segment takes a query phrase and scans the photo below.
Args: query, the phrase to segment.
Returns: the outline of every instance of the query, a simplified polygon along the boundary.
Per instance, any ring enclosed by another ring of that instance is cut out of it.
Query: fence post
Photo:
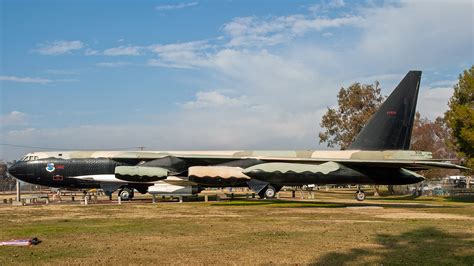
[[[17,178],[16,183],[16,201],[19,202],[21,201],[21,193],[20,182]]]

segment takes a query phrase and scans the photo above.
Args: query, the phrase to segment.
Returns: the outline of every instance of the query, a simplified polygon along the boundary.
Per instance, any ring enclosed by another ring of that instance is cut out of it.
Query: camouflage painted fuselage
[[[74,187],[78,186],[99,187],[101,183],[91,178],[76,179],[77,176],[115,175],[119,180],[139,187],[160,180],[165,180],[170,176],[180,176],[187,177],[188,182],[206,187],[246,186],[251,179],[279,185],[330,184],[407,184],[419,182],[423,177],[411,171],[435,167],[441,164],[455,168],[455,165],[431,161],[431,153],[414,151],[316,151],[304,151],[114,151],[82,151],[38,152],[27,155],[26,160],[18,163],[10,172],[20,179],[30,183],[58,187]],[[47,170],[48,164],[56,166],[53,172]],[[171,162],[168,158],[175,158]]]

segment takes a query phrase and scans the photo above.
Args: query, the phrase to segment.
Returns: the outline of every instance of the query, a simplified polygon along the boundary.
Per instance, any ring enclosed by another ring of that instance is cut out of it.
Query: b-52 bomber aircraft
[[[461,166],[433,159],[430,152],[408,150],[410,142],[421,76],[421,71],[410,71],[386,100],[361,131],[347,150],[337,151],[316,151],[312,150],[290,151],[67,151],[30,153],[8,169],[9,173],[17,178],[26,182],[45,186],[65,188],[101,188],[109,195],[118,189],[121,199],[132,199],[134,190],[141,193],[170,194],[195,194],[207,187],[248,187],[254,191],[262,198],[273,198],[283,186],[300,186],[308,184],[352,184],[397,185],[417,183],[425,179],[414,171],[435,168],[467,169]],[[356,199],[364,201],[365,193],[359,189],[356,194]]]

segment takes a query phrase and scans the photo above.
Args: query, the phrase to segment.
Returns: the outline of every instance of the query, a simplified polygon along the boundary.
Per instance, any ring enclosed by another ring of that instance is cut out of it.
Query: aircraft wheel
[[[360,190],[361,191],[357,191],[356,194],[356,200],[359,201],[364,201],[366,196],[364,191]]]
[[[277,192],[276,193],[276,189],[273,186],[269,185],[265,191],[264,195],[266,199],[271,199],[275,197]]]
[[[131,200],[133,198],[133,194],[134,194],[132,189],[126,187],[122,189],[121,189],[118,194],[118,195],[121,199],[122,200]]]

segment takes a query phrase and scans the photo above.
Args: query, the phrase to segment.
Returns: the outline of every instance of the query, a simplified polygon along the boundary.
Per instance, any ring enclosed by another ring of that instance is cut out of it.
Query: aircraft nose
[[[16,177],[22,176],[22,175],[26,174],[26,163],[22,162],[18,162],[14,164],[7,169],[8,173],[13,176]]]

